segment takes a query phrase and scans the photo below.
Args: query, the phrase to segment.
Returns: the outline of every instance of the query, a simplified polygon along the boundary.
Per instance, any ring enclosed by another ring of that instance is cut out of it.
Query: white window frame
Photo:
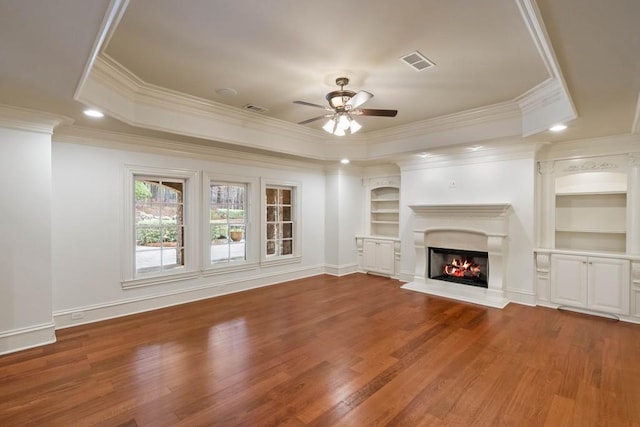
[[[302,258],[301,243],[301,202],[302,186],[300,182],[294,181],[261,178],[261,192],[260,196],[261,200],[261,237],[260,241],[261,247],[261,265],[266,266],[300,262]],[[266,191],[267,187],[289,187],[292,191],[291,201],[292,203],[292,213],[291,211],[293,225],[292,229],[293,237],[293,249],[292,254],[284,255],[271,255],[267,256],[266,243],[267,245],[267,214]]]
[[[202,255],[203,275],[221,274],[230,272],[248,270],[257,268],[258,264],[258,257],[256,253],[257,244],[260,240],[256,234],[259,227],[255,227],[256,220],[255,218],[257,209],[253,209],[256,204],[256,193],[255,189],[258,188],[257,179],[240,176],[210,172],[203,172],[202,198],[203,202],[202,217],[202,246],[201,244]],[[209,220],[210,216],[210,184],[246,185],[245,228],[245,260],[234,260],[228,263],[212,263],[210,253],[210,224]]]
[[[124,170],[124,202],[122,270],[121,286],[125,289],[158,284],[182,280],[198,276],[199,272],[198,240],[198,232],[200,228],[197,219],[197,212],[199,212],[199,199],[198,195],[199,181],[198,171],[125,165]],[[135,259],[136,255],[135,218],[135,181],[137,177],[142,177],[164,179],[177,179],[184,180],[185,184],[183,194],[184,254],[185,258],[184,269],[179,272],[165,271],[140,274],[136,273]]]

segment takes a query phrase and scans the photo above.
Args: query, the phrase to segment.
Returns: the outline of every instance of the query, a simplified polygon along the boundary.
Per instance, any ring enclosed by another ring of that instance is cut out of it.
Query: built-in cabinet
[[[629,314],[630,261],[623,259],[557,254],[551,254],[551,302],[576,308],[585,308],[606,313]]]
[[[542,305],[580,309],[592,312],[615,314],[626,320],[640,321],[640,277],[636,277],[640,269],[640,163],[637,154],[575,159],[548,160],[539,162],[538,185],[540,189],[538,204],[539,247],[535,253],[537,272],[537,302]]]
[[[374,177],[365,179],[364,194],[366,210],[365,214],[367,227],[366,234],[356,237],[359,266],[362,271],[396,277],[399,269],[400,255],[399,224],[400,210],[400,178],[396,176],[385,176],[383,177]]]
[[[363,266],[365,271],[392,276],[395,271],[394,265],[395,261],[394,250],[394,241],[390,240],[384,240],[368,238],[363,238]]]

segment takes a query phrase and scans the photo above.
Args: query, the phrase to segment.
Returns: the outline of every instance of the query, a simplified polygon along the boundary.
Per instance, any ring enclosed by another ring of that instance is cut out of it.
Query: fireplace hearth
[[[486,252],[463,250],[448,248],[428,247],[428,270],[430,279],[438,280],[485,288],[488,288],[488,253]]]

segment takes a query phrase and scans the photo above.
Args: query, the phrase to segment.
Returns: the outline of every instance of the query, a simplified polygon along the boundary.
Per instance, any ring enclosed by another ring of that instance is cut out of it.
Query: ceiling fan
[[[344,135],[348,132],[352,134],[360,130],[362,126],[354,120],[352,116],[370,116],[393,117],[397,115],[398,110],[380,109],[367,109],[357,108],[375,96],[369,92],[363,91],[356,92],[349,90],[345,90],[344,86],[348,85],[349,79],[345,77],[338,77],[335,82],[341,89],[327,93],[326,98],[330,107],[320,105],[303,101],[293,101],[294,103],[322,109],[328,111],[325,114],[299,122],[298,124],[307,124],[325,118],[329,118],[323,129],[332,134],[340,136]]]

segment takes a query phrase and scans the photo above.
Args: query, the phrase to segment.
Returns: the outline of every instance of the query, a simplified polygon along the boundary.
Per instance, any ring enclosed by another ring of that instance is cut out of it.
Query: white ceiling
[[[324,94],[335,89],[334,78],[345,75],[353,80],[348,89],[369,91],[376,96],[363,107],[398,109],[397,118],[361,117],[364,133],[399,126],[513,100],[553,76],[521,13],[522,0],[484,0],[480,3],[463,0],[365,0],[310,2],[287,0],[181,0],[129,0],[123,16],[101,51],[148,84],[237,108],[250,103],[269,109],[263,115],[294,123],[319,115],[323,111],[291,103],[296,99],[325,105]],[[566,133],[557,136],[544,132],[528,138],[553,141],[629,133],[633,128],[640,85],[640,34],[636,27],[640,19],[640,2],[636,0],[537,0],[541,20],[578,116]],[[76,124],[140,134],[155,134],[111,119],[96,124],[79,115],[83,106],[73,98],[109,7],[109,0],[3,0],[0,4],[0,103],[65,114],[76,119]],[[417,73],[398,59],[416,49],[436,63],[435,67]],[[236,96],[219,95],[216,89],[234,88]],[[318,128],[322,121],[305,126]]]

